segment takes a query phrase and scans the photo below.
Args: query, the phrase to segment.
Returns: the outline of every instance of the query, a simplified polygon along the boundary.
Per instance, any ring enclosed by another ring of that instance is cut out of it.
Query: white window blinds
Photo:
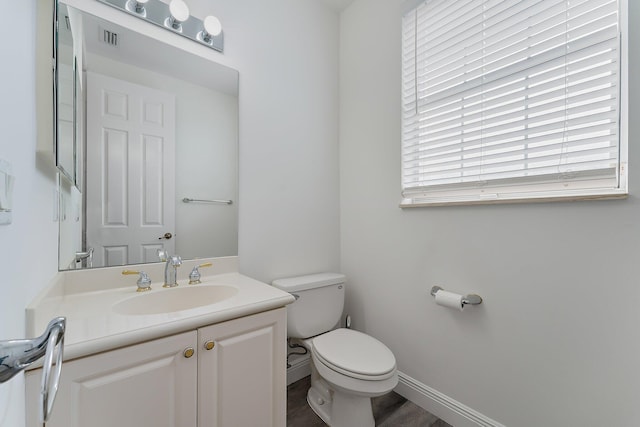
[[[551,197],[557,192],[618,189],[620,176],[619,109],[620,65],[619,7],[618,0],[427,0],[403,17],[403,113],[402,142],[403,204],[418,204],[432,200],[474,200],[510,198]]]

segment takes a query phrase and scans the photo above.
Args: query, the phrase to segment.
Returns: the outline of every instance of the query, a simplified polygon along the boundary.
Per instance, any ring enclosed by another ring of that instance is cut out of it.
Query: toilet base
[[[332,391],[332,399],[327,401],[317,389],[310,388],[307,394],[307,401],[312,409],[325,423],[331,427],[375,427],[375,421],[373,417],[371,402],[371,398],[342,393],[338,391]]]
[[[332,401],[325,399],[319,391],[313,388],[309,388],[307,395],[307,402],[312,409],[327,425],[331,426]]]
[[[330,387],[327,383],[318,373],[314,363],[312,363],[311,386],[307,394],[307,402],[312,409],[325,423],[331,427],[375,427],[375,422],[372,410],[371,401],[371,397],[354,394],[350,392],[346,393],[338,388]]]

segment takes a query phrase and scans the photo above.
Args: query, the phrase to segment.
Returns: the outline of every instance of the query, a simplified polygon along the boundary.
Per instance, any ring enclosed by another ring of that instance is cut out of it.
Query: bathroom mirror
[[[238,72],[230,68],[120,25],[61,3],[58,8],[59,31],[69,31],[70,45],[58,44],[58,55],[64,52],[71,65],[71,98],[76,100],[71,117],[76,117],[69,131],[76,142],[75,156],[77,176],[63,173],[58,184],[60,213],[59,269],[66,269],[123,265],[158,262],[157,249],[164,249],[185,259],[237,255],[238,131]],[[59,141],[65,147],[67,142],[60,132]],[[59,76],[57,84],[64,87],[63,77]]]

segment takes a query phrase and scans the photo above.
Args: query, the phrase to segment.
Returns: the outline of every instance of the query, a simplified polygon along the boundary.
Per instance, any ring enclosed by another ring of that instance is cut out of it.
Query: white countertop
[[[202,284],[186,286],[184,278],[179,277],[180,287],[229,285],[239,289],[234,296],[217,303],[176,312],[144,315],[124,315],[113,311],[112,307],[119,302],[134,297],[142,298],[153,293],[174,291],[178,288],[162,288],[162,281],[153,281],[152,291],[137,293],[134,276],[123,279],[119,276],[122,268],[113,268],[85,271],[76,275],[72,272],[63,272],[27,309],[27,333],[34,337],[43,333],[49,321],[59,315],[67,318],[65,335],[64,360],[69,360],[112,349],[182,332],[240,317],[285,306],[295,300],[293,296],[276,288],[233,271],[237,261],[233,256],[225,259],[212,259],[215,268],[202,270]],[[158,264],[145,266],[145,271],[157,271],[151,279],[157,279]],[[191,270],[187,264],[184,274]],[[37,362],[30,369],[40,366]],[[121,286],[124,281],[127,285]]]

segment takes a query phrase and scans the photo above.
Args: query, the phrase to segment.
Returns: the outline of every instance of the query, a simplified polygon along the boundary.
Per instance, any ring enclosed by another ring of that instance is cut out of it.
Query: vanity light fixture
[[[170,16],[166,18],[165,23],[166,26],[171,28],[176,31],[182,32],[182,23],[188,20],[190,18],[188,5],[182,0],[171,0],[169,6]]]
[[[135,13],[144,17],[146,17],[146,12],[145,5],[150,0],[128,0],[125,5],[125,7],[127,11]]]
[[[221,23],[217,17],[210,15],[204,19],[203,24],[204,27],[202,31],[198,33],[198,40],[199,40],[209,45],[213,43],[213,38],[220,35],[222,32],[222,27]]]
[[[185,37],[223,53],[224,36],[219,19],[211,15],[202,20],[190,15],[189,8],[184,0],[171,0],[168,4],[160,0],[97,0],[151,23],[170,30],[174,33]]]

